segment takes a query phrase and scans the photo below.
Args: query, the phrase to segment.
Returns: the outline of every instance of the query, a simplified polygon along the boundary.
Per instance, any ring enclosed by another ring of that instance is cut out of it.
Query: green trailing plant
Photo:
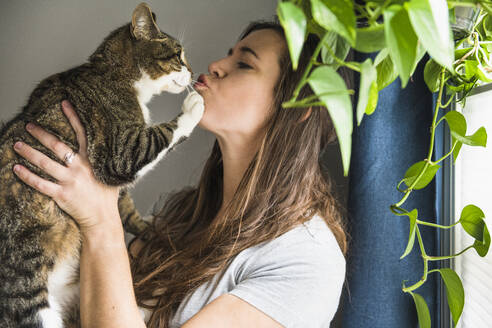
[[[486,255],[490,246],[490,235],[486,225],[484,212],[472,203],[464,207],[458,221],[449,226],[438,225],[419,217],[417,209],[407,210],[401,207],[412,192],[425,187],[432,181],[440,167],[439,163],[449,156],[453,156],[455,162],[462,145],[486,147],[487,135],[484,126],[467,136],[466,118],[456,110],[449,111],[437,121],[439,110],[447,108],[452,102],[459,102],[463,105],[470,92],[481,83],[492,82],[492,3],[488,0],[469,0],[457,1],[435,0],[376,0],[372,1],[332,0],[292,0],[278,2],[277,13],[285,32],[293,69],[297,69],[298,61],[304,42],[309,34],[317,35],[320,41],[290,100],[282,104],[284,108],[315,106],[321,104],[326,107],[333,121],[338,138],[345,177],[348,173],[351,153],[353,116],[352,104],[349,95],[353,93],[336,70],[343,65],[361,75],[356,107],[356,121],[359,126],[365,115],[371,115],[376,110],[379,92],[399,77],[402,89],[406,86],[420,60],[428,53],[429,57],[424,69],[424,79],[430,91],[438,94],[432,123],[429,150],[426,158],[410,166],[396,187],[403,195],[400,201],[389,207],[395,215],[408,217],[410,230],[407,246],[400,259],[406,257],[412,250],[417,238],[424,266],[422,279],[409,286],[402,282],[402,291],[409,294],[415,302],[420,327],[431,327],[431,318],[425,299],[415,291],[425,283],[429,274],[439,273],[444,283],[449,307],[455,327],[458,322],[464,306],[464,289],[460,278],[452,268],[428,269],[428,262],[453,258],[473,247],[481,258]],[[444,229],[449,229],[459,225],[475,240],[473,244],[456,254],[445,256],[431,256],[426,253],[419,227],[423,225]],[[440,159],[432,161],[434,139],[436,127],[442,122],[446,122],[452,136],[452,149]],[[468,33],[453,33],[451,27],[456,21],[456,12],[464,7],[478,11],[477,19]],[[377,53],[374,59],[368,58],[364,62],[346,61],[350,49],[366,53]],[[316,95],[298,100],[299,92],[307,83]],[[399,188],[403,184],[407,186],[403,189]]]

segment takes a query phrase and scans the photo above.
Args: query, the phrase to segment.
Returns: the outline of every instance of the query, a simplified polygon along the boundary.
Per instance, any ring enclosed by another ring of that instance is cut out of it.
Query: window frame
[[[461,209],[456,209],[456,204],[460,203],[457,199],[457,191],[455,182],[460,179],[460,154],[455,164],[452,163],[452,156],[450,156],[443,161],[442,170],[442,204],[440,213],[442,220],[442,225],[451,225],[459,219]],[[446,255],[455,254],[463,250],[457,248],[456,242],[459,238],[455,232],[455,229],[461,229],[461,225],[451,229],[439,229],[438,235],[440,251],[441,256]],[[452,317],[448,306],[445,287],[441,278],[439,285],[440,322],[439,327],[444,328],[448,328],[453,327]],[[442,156],[451,150],[452,144],[451,134],[449,128],[446,123],[446,127],[443,130],[442,137],[440,141],[444,150]],[[470,93],[467,98],[472,97],[487,92],[492,92],[492,83],[487,83],[474,88]],[[440,267],[449,267],[456,271],[456,258],[442,261]],[[455,110],[461,113],[463,108],[460,104],[452,102],[449,107],[443,113],[443,115],[451,110]],[[462,322],[461,318],[456,328],[462,327]]]
[[[455,222],[455,167],[452,155],[441,162],[442,166],[440,171],[436,176],[436,188],[440,188],[442,199],[436,199],[437,224],[448,226]],[[438,281],[438,315],[437,326],[441,328],[449,328],[453,327],[451,313],[448,305],[445,286],[443,281],[439,274]],[[448,125],[442,120],[441,125],[436,128],[435,149],[435,160],[442,157],[450,151],[452,147],[452,138]],[[437,229],[437,246],[438,256],[444,256],[452,254],[454,247],[454,229]],[[455,264],[453,259],[439,260],[436,267],[443,268],[451,268],[454,270]],[[456,110],[456,105],[454,101],[445,109],[440,109],[439,118],[443,116],[451,110]],[[442,103],[446,103],[449,98],[443,96]],[[434,104],[437,100],[437,94],[434,97]]]

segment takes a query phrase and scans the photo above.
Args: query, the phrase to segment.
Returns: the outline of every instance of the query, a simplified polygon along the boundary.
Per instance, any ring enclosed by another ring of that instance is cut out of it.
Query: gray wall
[[[108,1],[92,0],[78,1],[35,0],[0,1],[0,97],[2,104],[0,111],[0,120],[7,121],[26,103],[29,95],[38,82],[54,73],[60,72],[84,62],[108,33],[115,28],[129,21],[133,10],[140,1],[119,0]],[[233,46],[242,30],[251,19],[270,18],[275,14],[276,1],[254,0],[243,1],[239,0],[167,0],[167,1],[147,1],[157,16],[157,22],[162,30],[183,40],[189,61],[196,75],[207,70],[208,63],[226,55],[227,49]],[[149,173],[141,179],[131,192],[141,213],[147,213],[158,198],[159,193],[172,191],[197,182],[215,136],[197,126],[188,141],[180,145]],[[165,94],[154,97],[149,106],[154,121],[168,121],[177,115],[186,93],[177,95]],[[325,157],[338,186],[342,199],[346,200],[347,178],[343,178],[339,149],[335,145]]]

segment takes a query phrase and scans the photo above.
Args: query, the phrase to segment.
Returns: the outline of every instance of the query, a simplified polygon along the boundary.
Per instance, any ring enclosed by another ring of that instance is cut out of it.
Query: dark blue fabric
[[[409,233],[409,217],[393,215],[388,206],[399,201],[404,195],[396,190],[396,186],[410,166],[426,157],[429,149],[430,129],[433,113],[433,96],[427,88],[423,79],[423,71],[427,55],[418,65],[412,79],[402,90],[399,78],[379,93],[378,106],[371,116],[365,116],[360,126],[356,127],[355,110],[351,164],[349,174],[349,184],[348,205],[350,243],[347,260],[347,282],[344,288],[341,303],[341,327],[346,328],[366,327],[389,328],[419,327],[414,303],[411,295],[402,291],[402,280],[408,280],[405,285],[410,286],[419,280],[423,273],[423,264],[416,237],[413,251],[403,260],[399,259],[406,247]],[[435,183],[431,183],[423,189],[414,191],[402,206],[409,211],[417,207],[420,219],[435,222]],[[432,272],[425,284],[415,291],[424,297],[429,307],[432,319],[432,327],[436,327],[438,309],[436,300],[437,292],[436,284],[438,275]],[[427,254],[436,255],[436,232],[434,228],[420,226]],[[375,54],[355,53],[355,61],[362,62],[369,56],[374,59]],[[357,73],[355,84],[357,90],[359,83]],[[431,262],[429,269],[435,268],[435,263]]]

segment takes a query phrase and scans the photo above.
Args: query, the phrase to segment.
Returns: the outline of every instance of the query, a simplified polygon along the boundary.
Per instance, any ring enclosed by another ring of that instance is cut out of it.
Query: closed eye
[[[243,62],[238,62],[238,67],[242,69],[250,69],[253,68],[249,65]]]

